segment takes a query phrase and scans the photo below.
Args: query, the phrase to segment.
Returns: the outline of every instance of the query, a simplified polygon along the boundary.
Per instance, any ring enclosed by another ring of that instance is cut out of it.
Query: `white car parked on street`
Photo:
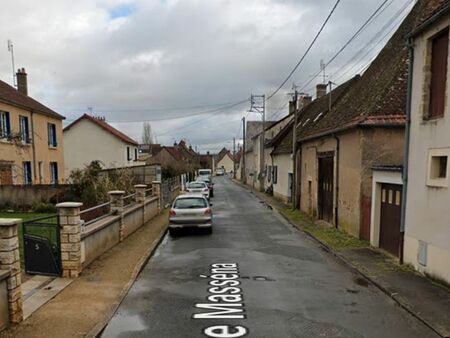
[[[177,231],[183,228],[191,228],[193,227],[205,229],[209,234],[212,233],[212,222],[213,218],[211,205],[207,199],[201,195],[197,194],[187,194],[178,196],[173,203],[169,213],[169,233],[172,237],[177,235]]]
[[[202,181],[196,181],[192,182],[189,182],[186,187],[186,191],[193,194],[197,193],[201,194],[208,199],[210,198],[210,191],[208,186],[207,183],[206,183]]]

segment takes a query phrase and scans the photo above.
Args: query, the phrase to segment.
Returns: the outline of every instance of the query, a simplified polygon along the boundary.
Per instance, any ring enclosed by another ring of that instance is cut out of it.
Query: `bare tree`
[[[147,145],[154,144],[156,141],[156,135],[153,134],[152,128],[149,122],[144,122],[143,124],[142,143],[142,144]]]

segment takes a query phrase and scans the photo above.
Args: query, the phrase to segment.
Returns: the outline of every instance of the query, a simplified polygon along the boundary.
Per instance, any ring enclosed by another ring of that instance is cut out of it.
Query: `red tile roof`
[[[174,157],[175,160],[179,161],[183,159],[183,157],[182,155],[176,147],[172,146],[163,146],[162,149],[166,149],[172,157]]]
[[[66,131],[73,127],[76,124],[82,120],[87,120],[92,122],[103,129],[122,141],[126,143],[138,146],[138,143],[120,131],[110,125],[104,120],[91,116],[87,114],[84,114],[79,118],[74,121],[66,127],[65,126],[64,131]]]
[[[30,97],[21,93],[15,88],[0,80],[0,102],[2,102],[13,105],[17,107],[39,113],[58,119],[65,119],[65,117],[59,114],[47,107]]]

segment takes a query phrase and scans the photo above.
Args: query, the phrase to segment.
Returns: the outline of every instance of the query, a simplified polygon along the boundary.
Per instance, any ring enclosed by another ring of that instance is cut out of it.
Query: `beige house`
[[[138,160],[138,143],[106,122],[104,118],[95,117],[85,114],[64,128],[63,132],[65,148],[64,151],[66,176],[68,177],[73,169],[81,169],[95,160],[99,160],[104,168],[118,168],[146,164]]]
[[[234,160],[233,156],[230,151],[224,148],[219,153],[217,157],[216,164],[216,168],[222,168],[224,169],[226,173],[230,173],[234,171]]]
[[[406,163],[407,173],[407,193],[404,230],[404,261],[411,264],[418,270],[426,274],[450,283],[450,189],[449,185],[450,129],[449,92],[449,69],[448,64],[449,52],[450,5],[445,1],[439,1],[445,6],[430,6],[427,20],[420,24],[411,36],[411,52],[413,62],[410,75],[412,80],[410,91],[411,103],[409,135],[409,152]]]
[[[62,124],[64,117],[28,96],[27,75],[23,68],[17,72],[17,78],[18,90],[4,82],[0,81],[0,185],[21,184],[55,184],[64,182],[64,166]]]

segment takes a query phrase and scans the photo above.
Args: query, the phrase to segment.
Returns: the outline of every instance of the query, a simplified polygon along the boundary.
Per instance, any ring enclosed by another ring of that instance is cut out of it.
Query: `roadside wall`
[[[289,174],[293,174],[293,161],[290,154],[281,154],[277,155],[273,155],[273,165],[277,167],[277,183],[273,183],[273,187],[274,197],[286,203],[290,202],[291,200],[289,185]]]
[[[122,228],[124,238],[126,238],[158,214],[158,206],[159,196],[147,197],[144,203],[132,204],[124,208],[123,215],[112,215],[90,224],[82,229],[81,242],[81,259],[83,267],[87,266],[94,260],[120,242],[120,233]]]
[[[15,208],[19,207],[22,208],[31,206],[35,203],[40,202],[47,202],[54,198],[56,202],[60,202],[65,193],[69,190],[69,185],[0,185],[0,206],[9,206]]]
[[[7,279],[9,275],[9,273],[2,271],[0,274],[0,331],[4,328],[9,325],[9,317],[8,300],[7,283]]]

